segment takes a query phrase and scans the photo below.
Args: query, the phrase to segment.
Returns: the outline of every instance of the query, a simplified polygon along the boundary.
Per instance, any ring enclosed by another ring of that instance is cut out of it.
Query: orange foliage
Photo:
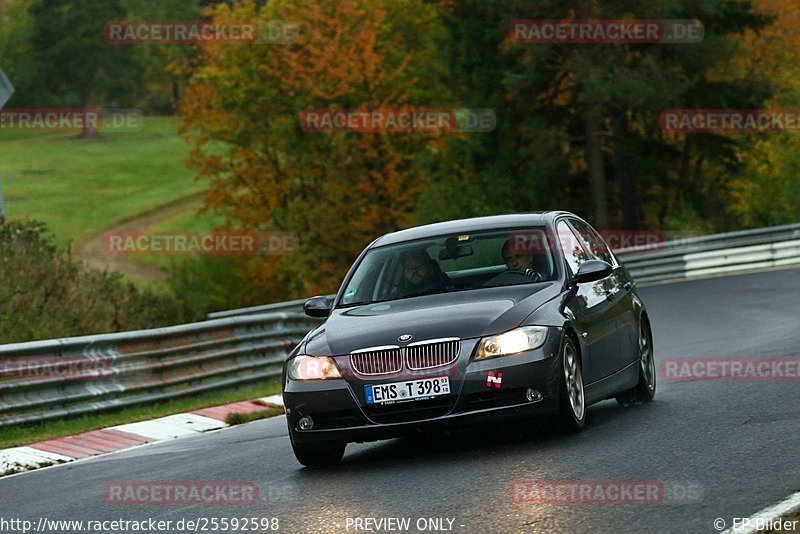
[[[247,280],[269,300],[335,290],[345,271],[362,247],[379,234],[410,225],[418,195],[427,182],[418,160],[430,152],[435,136],[411,132],[389,133],[312,132],[300,128],[299,112],[311,109],[369,109],[432,106],[431,93],[441,99],[447,92],[435,90],[434,80],[436,51],[432,44],[438,23],[433,8],[417,0],[302,0],[272,1],[259,11],[251,1],[231,7],[221,3],[208,13],[217,21],[282,20],[299,24],[299,40],[289,45],[266,44],[216,45],[206,47],[181,105],[182,133],[193,145],[189,163],[198,176],[212,180],[204,208],[224,214],[229,229],[296,232],[301,240],[300,252],[279,258],[269,256],[242,262],[241,268]]]

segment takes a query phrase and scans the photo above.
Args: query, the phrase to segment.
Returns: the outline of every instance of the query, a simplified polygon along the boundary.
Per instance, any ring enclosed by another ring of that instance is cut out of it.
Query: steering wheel
[[[521,275],[531,279],[532,281],[537,282],[541,280],[541,275],[533,269],[524,269],[526,270],[518,269],[509,269],[506,273],[512,273]]]

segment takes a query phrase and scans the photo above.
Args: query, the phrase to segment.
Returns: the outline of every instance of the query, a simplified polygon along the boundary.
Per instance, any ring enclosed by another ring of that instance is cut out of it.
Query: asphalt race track
[[[654,403],[624,409],[611,400],[589,408],[587,429],[577,436],[563,436],[548,426],[535,425],[523,431],[490,428],[437,439],[408,439],[349,446],[339,468],[318,471],[301,468],[292,455],[283,417],[222,431],[144,447],[109,456],[0,479],[0,517],[99,520],[107,519],[156,520],[209,517],[277,517],[282,532],[359,532],[347,518],[411,517],[411,532],[418,518],[451,518],[453,532],[715,532],[714,519],[723,518],[729,527],[733,517],[747,517],[800,489],[800,384],[796,381],[660,382]],[[800,269],[792,269],[656,286],[641,290],[652,318],[657,361],[673,357],[797,357],[800,344]],[[646,504],[537,504],[513,502],[511,484],[521,480],[624,480],[659,481],[672,487],[694,488],[693,498]],[[104,485],[121,481],[255,481],[260,487],[260,503],[248,506],[148,505],[114,505],[104,502]]]

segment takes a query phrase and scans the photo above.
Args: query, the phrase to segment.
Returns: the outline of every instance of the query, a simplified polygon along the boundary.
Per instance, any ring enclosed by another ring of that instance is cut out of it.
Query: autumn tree
[[[744,166],[741,172],[732,179],[730,209],[739,219],[740,224],[747,227],[756,227],[792,223],[800,221],[800,139],[796,132],[771,132],[736,136],[738,158]],[[795,2],[784,0],[757,0],[756,5],[759,12],[771,18],[771,23],[759,32],[747,31],[743,37],[747,53],[740,58],[737,68],[747,72],[756,72],[768,78],[773,88],[773,96],[764,104],[767,109],[797,109],[800,102],[800,78],[796,77],[795,66],[800,56],[800,13]]]
[[[420,0],[302,0],[298,1],[278,0],[258,9],[251,1],[233,6],[218,5],[208,13],[216,21],[288,21],[299,26],[297,41],[289,44],[212,45],[205,48],[181,105],[182,133],[194,146],[189,164],[199,177],[211,179],[204,208],[224,215],[227,228],[255,231],[284,231],[298,234],[301,242],[300,252],[286,257],[261,257],[239,262],[249,287],[267,300],[333,291],[360,249],[378,234],[411,225],[417,200],[431,173],[430,166],[442,144],[441,135],[412,132],[315,132],[302,129],[299,114],[312,109],[365,109],[453,107],[446,86],[441,51],[445,34],[433,6]]]

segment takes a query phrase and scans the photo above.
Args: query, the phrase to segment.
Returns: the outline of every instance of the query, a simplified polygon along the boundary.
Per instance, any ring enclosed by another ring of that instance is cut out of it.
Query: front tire
[[[328,467],[338,464],[341,460],[345,451],[346,443],[317,444],[312,446],[300,444],[295,441],[292,430],[289,432],[293,451],[298,462],[307,467]]]
[[[584,427],[586,419],[586,404],[581,365],[576,347],[571,338],[565,337],[560,354],[561,362],[560,367],[559,408],[558,423],[561,428],[570,433],[580,432]]]
[[[621,393],[616,396],[617,402],[624,406],[628,406],[645,403],[652,401],[655,395],[656,387],[656,374],[651,330],[647,318],[643,316],[640,321],[638,349],[639,351],[639,375],[637,385],[632,388]]]

